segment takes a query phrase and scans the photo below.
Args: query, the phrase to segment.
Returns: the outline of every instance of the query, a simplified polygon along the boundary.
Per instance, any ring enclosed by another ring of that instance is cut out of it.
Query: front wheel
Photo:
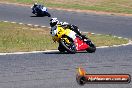
[[[61,44],[59,44],[58,50],[63,53],[64,51],[65,53],[65,50]]]
[[[34,14],[38,17],[42,17],[44,15],[37,13]]]
[[[74,54],[76,53],[76,45],[73,43],[75,42],[73,42],[70,40],[69,39],[70,43],[68,43],[64,40],[66,39],[62,39],[61,38],[60,43],[64,50],[65,50],[69,53]]]

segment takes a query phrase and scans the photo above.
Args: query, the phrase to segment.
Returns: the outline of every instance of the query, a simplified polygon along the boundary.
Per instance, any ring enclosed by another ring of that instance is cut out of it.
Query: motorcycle
[[[35,7],[31,7],[33,12],[31,12],[37,16],[46,16],[51,17],[50,13],[48,12],[47,8],[40,5],[39,5]]]
[[[52,36],[52,38],[54,42],[58,42],[59,44],[58,50],[61,52],[65,52],[69,53],[74,54],[78,51],[88,51],[86,52],[92,53],[96,51],[96,47],[88,38],[84,39],[84,40],[73,31],[69,29],[64,29],[61,25],[57,25],[53,27],[52,27],[50,32]]]

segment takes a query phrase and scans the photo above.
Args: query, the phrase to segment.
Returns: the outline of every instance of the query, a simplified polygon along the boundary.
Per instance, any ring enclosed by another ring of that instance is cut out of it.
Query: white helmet
[[[51,28],[52,27],[58,24],[59,22],[60,21],[56,18],[51,18],[50,23]]]
[[[36,3],[34,3],[34,5],[39,5]]]

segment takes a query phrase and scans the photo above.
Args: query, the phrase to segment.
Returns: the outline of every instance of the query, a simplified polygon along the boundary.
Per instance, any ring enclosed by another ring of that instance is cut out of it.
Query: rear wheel
[[[88,41],[86,42],[89,46],[89,47],[86,51],[90,53],[92,53],[96,51],[96,46],[91,42],[92,41],[88,39]]]
[[[51,17],[50,13],[47,12],[47,16],[50,17]]]
[[[60,42],[60,43],[64,50],[65,50],[69,53],[74,54],[76,53],[76,46],[73,41],[69,39],[69,42],[71,43],[67,43],[65,39],[61,39]]]

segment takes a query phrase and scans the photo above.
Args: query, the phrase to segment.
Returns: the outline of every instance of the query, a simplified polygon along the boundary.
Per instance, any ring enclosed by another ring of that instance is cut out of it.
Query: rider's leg
[[[80,36],[83,38],[81,39],[87,39],[86,35],[81,34],[81,33],[78,28],[77,26],[73,25],[71,25],[71,29],[75,32]]]
[[[81,36],[79,37],[83,39],[82,40],[86,42],[90,45],[91,44],[91,40],[90,39],[86,37],[86,35],[81,34],[81,32],[79,30],[77,26],[73,25],[72,24],[71,29],[75,32],[76,32],[78,36]]]

